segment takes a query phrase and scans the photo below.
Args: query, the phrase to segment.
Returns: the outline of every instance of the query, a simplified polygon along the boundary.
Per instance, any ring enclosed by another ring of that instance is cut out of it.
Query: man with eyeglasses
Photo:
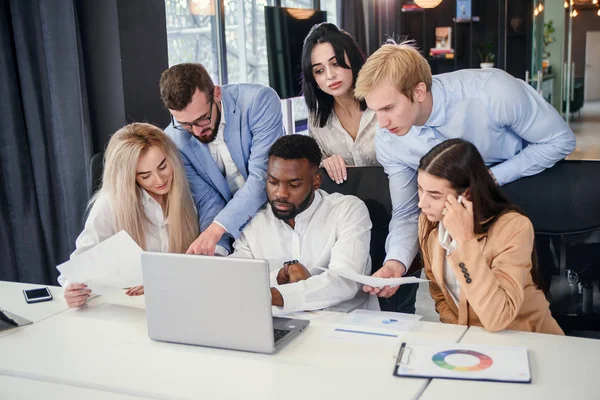
[[[179,148],[198,213],[201,234],[189,247],[187,254],[228,255],[231,248],[231,238],[237,239],[243,229],[261,206],[266,202],[265,182],[269,148],[284,132],[280,99],[273,89],[259,84],[235,84],[220,86],[215,85],[204,67],[197,63],[177,64],[162,73],[160,81],[161,100],[171,113],[171,124],[164,130]]]

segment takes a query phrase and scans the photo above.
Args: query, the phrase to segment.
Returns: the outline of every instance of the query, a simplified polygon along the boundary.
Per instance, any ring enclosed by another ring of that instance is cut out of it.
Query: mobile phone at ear
[[[52,295],[50,291],[47,287],[42,287],[44,288],[28,289],[23,291],[26,302],[30,304],[52,300]]]

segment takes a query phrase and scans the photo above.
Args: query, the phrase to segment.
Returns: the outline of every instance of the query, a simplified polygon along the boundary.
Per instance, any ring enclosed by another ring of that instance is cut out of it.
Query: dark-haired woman
[[[327,170],[329,176],[337,183],[342,183],[347,177],[346,166],[364,166],[379,165],[375,156],[374,139],[377,123],[376,113],[366,108],[365,101],[359,102],[354,97],[353,92],[357,75],[365,60],[356,42],[349,34],[330,23],[321,23],[313,27],[304,41],[302,57],[303,91],[309,114],[309,134],[315,138],[321,149],[323,156],[322,166]]]
[[[420,161],[418,172],[419,207],[422,213],[419,219],[419,240],[424,257],[426,275],[430,281],[430,291],[442,322],[472,326],[481,326],[492,332],[506,329],[563,335],[564,333],[550,313],[549,304],[541,288],[540,277],[534,250],[534,232],[531,222],[515,205],[511,204],[494,181],[475,146],[469,142],[459,139],[453,139],[441,143],[428,152]]]

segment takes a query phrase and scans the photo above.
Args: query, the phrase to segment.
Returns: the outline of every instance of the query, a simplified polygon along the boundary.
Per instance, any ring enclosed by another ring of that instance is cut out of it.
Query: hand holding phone
[[[52,300],[52,295],[50,291],[47,287],[42,287],[44,288],[27,289],[23,291],[26,302],[29,304],[41,302],[48,301]]]
[[[474,230],[474,225],[472,203],[465,197],[461,196],[455,197],[451,194],[449,194],[445,203],[445,209],[443,223],[450,237],[457,242],[459,246],[475,237]]]

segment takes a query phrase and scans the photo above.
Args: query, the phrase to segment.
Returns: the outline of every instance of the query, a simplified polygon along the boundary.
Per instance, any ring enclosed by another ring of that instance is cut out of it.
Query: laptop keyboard
[[[274,342],[277,342],[290,332],[289,330],[274,329]]]

